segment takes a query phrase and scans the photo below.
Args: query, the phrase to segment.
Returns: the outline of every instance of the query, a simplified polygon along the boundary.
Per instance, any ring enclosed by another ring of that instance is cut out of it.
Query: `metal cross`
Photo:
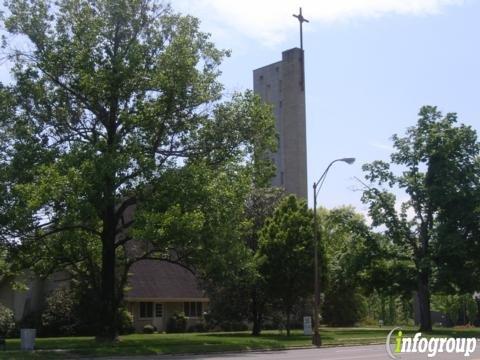
[[[302,13],[302,9],[300,6],[299,10],[299,14],[297,15],[293,14],[293,16],[297,18],[299,20],[300,26],[300,42],[301,48],[303,51],[303,23],[306,22],[308,23],[309,21],[305,18],[303,17]]]

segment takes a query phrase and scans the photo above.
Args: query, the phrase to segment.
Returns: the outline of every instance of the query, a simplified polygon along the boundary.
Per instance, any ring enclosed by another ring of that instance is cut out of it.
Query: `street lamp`
[[[314,269],[314,290],[315,294],[314,305],[314,332],[312,340],[312,344],[318,347],[321,346],[321,337],[319,331],[319,306],[320,300],[319,283],[318,248],[318,236],[319,238],[317,215],[317,199],[318,193],[322,186],[328,172],[330,168],[334,163],[339,162],[344,162],[348,164],[352,164],[355,162],[355,158],[341,158],[333,161],[329,164],[324,172],[317,182],[313,182],[314,208]]]

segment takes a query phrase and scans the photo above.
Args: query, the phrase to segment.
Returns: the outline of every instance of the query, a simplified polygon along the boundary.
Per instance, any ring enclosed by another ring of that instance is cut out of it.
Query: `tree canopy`
[[[272,217],[267,220],[265,225],[261,232],[260,241],[261,271],[266,283],[268,296],[272,299],[278,299],[287,319],[287,334],[290,334],[290,317],[294,306],[303,297],[312,294],[313,290],[313,214],[308,208],[306,202],[291,195],[282,200],[274,212]]]
[[[169,7],[146,0],[86,1],[80,0],[7,1],[4,24],[10,34],[28,40],[28,46],[15,49],[8,40],[4,47],[11,53],[13,84],[0,87],[0,136],[2,140],[0,151],[1,182],[0,197],[2,241],[14,244],[39,258],[52,258],[56,262],[45,262],[42,271],[51,271],[64,265],[83,274],[97,291],[100,304],[99,338],[114,339],[117,327],[117,310],[122,301],[129,266],[133,261],[152,255],[170,256],[176,250],[185,256],[215,243],[205,244],[217,225],[226,223],[219,210],[226,204],[231,204],[223,214],[232,209],[240,196],[230,186],[266,180],[271,167],[262,154],[275,149],[275,132],[271,110],[250,92],[225,99],[222,95],[223,88],[218,80],[220,63],[229,52],[218,49],[200,29],[198,18],[177,14]],[[140,237],[147,246],[133,246]],[[170,260],[177,261],[180,256],[173,255]],[[43,262],[30,259],[39,266]]]
[[[369,212],[375,227],[384,226],[386,235],[403,253],[408,255],[413,262],[415,268],[418,298],[419,302],[421,330],[431,330],[430,305],[430,293],[434,282],[457,286],[471,282],[478,284],[478,277],[472,265],[476,262],[473,250],[478,247],[474,238],[478,230],[479,156],[479,145],[475,132],[471,127],[457,124],[457,115],[451,112],[444,116],[436,107],[426,106],[421,108],[416,126],[409,128],[404,137],[393,135],[394,151],[391,156],[391,162],[376,161],[363,167],[367,179],[372,183],[384,188],[367,185],[362,200],[369,204]],[[400,203],[394,193],[390,189],[402,190],[408,199]],[[463,259],[463,266],[452,271],[452,265],[457,264],[459,257]],[[464,214],[469,226],[462,226],[460,219]],[[450,266],[449,276],[438,276]],[[445,253],[447,248],[451,255]]]

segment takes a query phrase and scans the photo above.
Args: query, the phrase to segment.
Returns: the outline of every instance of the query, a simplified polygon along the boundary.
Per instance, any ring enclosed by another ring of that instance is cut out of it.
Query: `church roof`
[[[125,295],[127,301],[153,300],[172,301],[181,301],[208,300],[204,292],[200,289],[198,280],[196,276],[182,266],[164,261],[154,260],[141,260],[134,264],[130,269],[129,288]]]

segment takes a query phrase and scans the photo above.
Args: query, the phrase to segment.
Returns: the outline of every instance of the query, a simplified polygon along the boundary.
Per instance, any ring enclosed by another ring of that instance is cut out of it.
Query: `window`
[[[140,305],[140,318],[152,318],[153,316],[153,303],[149,302],[141,302]]]
[[[162,317],[163,315],[163,308],[162,304],[157,303],[156,305],[155,303],[155,317]]]
[[[200,302],[185,302],[184,305],[184,312],[187,317],[201,317],[202,315],[202,303]]]

